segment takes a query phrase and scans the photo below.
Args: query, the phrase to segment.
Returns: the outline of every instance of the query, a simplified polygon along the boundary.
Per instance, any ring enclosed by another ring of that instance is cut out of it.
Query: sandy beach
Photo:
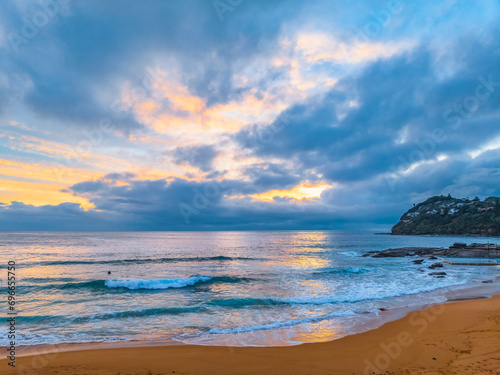
[[[387,323],[377,329],[349,336],[330,342],[284,347],[218,347],[183,345],[151,346],[81,350],[22,357],[16,359],[16,370],[9,367],[5,359],[0,362],[1,374],[71,374],[75,375],[92,374],[220,374],[402,374],[500,374],[500,348],[497,341],[500,336],[500,294],[487,298],[455,302],[432,306],[426,309],[409,313],[404,318]]]

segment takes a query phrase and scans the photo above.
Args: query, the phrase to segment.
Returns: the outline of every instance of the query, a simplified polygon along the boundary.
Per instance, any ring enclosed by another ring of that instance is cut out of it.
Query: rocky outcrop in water
[[[374,258],[400,257],[413,256],[426,256],[430,259],[435,259],[439,256],[443,257],[494,257],[492,258],[500,257],[500,245],[490,244],[485,244],[473,243],[469,245],[462,243],[455,243],[448,248],[438,247],[410,247],[389,249],[381,251],[370,251],[362,256],[370,256]]]

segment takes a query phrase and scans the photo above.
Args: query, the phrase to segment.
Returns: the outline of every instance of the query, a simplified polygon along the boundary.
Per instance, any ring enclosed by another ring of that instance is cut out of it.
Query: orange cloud
[[[279,113],[287,107],[286,103],[281,103],[280,100],[272,95],[263,93],[261,98],[257,98],[257,90],[252,90],[249,94],[245,95],[240,102],[233,101],[225,104],[219,104],[208,109],[203,113],[204,117],[204,126],[211,128],[215,128],[227,132],[232,133],[236,132],[251,123],[267,123],[273,121]]]
[[[17,201],[36,206],[51,205],[55,205],[66,202],[78,203],[86,210],[94,208],[94,205],[85,198],[81,197],[76,197],[69,193],[66,193],[59,191],[65,188],[65,186],[46,183],[19,181],[0,179],[0,202],[6,203],[14,201]]]
[[[67,167],[62,164],[54,163],[52,166],[51,163],[46,164],[36,163],[27,163],[2,159],[0,159],[1,173],[4,176],[11,177],[12,180],[19,179],[37,180],[49,183],[60,182],[58,183],[72,184],[86,180],[94,179],[103,174],[102,173],[94,170],[82,168],[73,168]]]
[[[129,103],[140,122],[147,124],[159,134],[166,134],[179,137],[195,137],[199,134],[209,131],[213,131],[217,134],[225,132],[235,132],[250,123],[267,122],[275,118],[277,114],[287,107],[289,103],[282,102],[278,96],[253,89],[237,101],[232,101],[228,103],[207,107],[206,100],[190,93],[188,88],[178,82],[173,78],[163,78],[153,87],[148,98],[140,98],[134,103]],[[242,84],[249,81],[248,77],[241,75],[233,78]],[[131,97],[130,88],[125,88],[124,97]],[[165,98],[169,104],[165,105]]]
[[[266,192],[258,194],[248,195],[251,197],[258,200],[265,201],[273,201],[274,197],[290,198],[296,200],[310,199],[319,198],[322,192],[327,189],[336,186],[323,183],[315,184],[311,184],[306,182],[298,185],[288,190],[273,190]]]

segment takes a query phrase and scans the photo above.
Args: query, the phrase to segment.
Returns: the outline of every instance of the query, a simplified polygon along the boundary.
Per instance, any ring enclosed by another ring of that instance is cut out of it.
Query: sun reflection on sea
[[[309,289],[311,294],[313,295],[317,295],[325,293],[331,293],[331,288],[327,284],[323,282],[307,280],[304,280],[300,283],[304,286],[308,289]]]

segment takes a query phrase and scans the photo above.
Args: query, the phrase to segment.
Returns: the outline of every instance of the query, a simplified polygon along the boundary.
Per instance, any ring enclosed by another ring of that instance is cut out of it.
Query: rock
[[[443,264],[438,262],[437,263],[433,263],[432,265],[427,268],[431,269],[439,268],[443,267]]]
[[[456,242],[450,247],[459,248],[466,248],[467,246],[467,244],[466,243]]]
[[[461,243],[456,243],[448,248],[436,247],[415,247],[393,248],[380,251],[372,251],[368,252],[363,256],[368,256],[370,255],[375,258],[394,257],[405,257],[410,256],[425,257],[433,260],[440,259],[437,257],[493,257],[500,257],[500,246],[493,244],[476,244],[466,245],[463,248]]]
[[[447,275],[446,272],[432,272],[427,275],[434,276],[443,276]]]
[[[388,309],[383,308],[379,308],[380,311],[385,311]]]
[[[438,276],[435,277],[437,278],[443,278],[446,276],[440,275]]]
[[[482,281],[482,283],[491,283],[494,281],[492,280],[486,280]]]
[[[362,255],[362,257],[374,256],[372,255],[377,254],[381,252],[379,251],[369,251]]]
[[[418,265],[422,264],[423,261],[424,263],[424,259],[418,259],[420,260],[415,260],[411,261],[414,262],[412,263]]]
[[[419,267],[418,271],[422,272],[426,272],[420,268]]]
[[[444,255],[447,249],[443,248],[438,248],[416,247],[406,247],[404,248],[397,248],[387,249],[374,254],[373,257],[375,258],[394,257],[398,257],[415,256],[413,255],[422,256],[432,255],[435,254],[440,255]]]

